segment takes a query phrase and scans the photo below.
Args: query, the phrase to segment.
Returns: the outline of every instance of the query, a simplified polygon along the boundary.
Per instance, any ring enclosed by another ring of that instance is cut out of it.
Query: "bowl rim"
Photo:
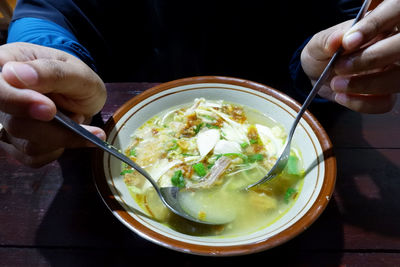
[[[290,227],[263,241],[255,243],[227,246],[213,246],[188,243],[167,237],[146,227],[131,217],[114,196],[106,180],[103,163],[103,152],[100,150],[96,150],[92,158],[92,172],[95,185],[98,192],[104,203],[117,219],[130,229],[140,236],[159,245],[178,251],[198,255],[229,256],[242,255],[254,253],[270,249],[286,242],[297,236],[308,228],[321,214],[326,207],[330,200],[334,190],[336,181],[336,158],[332,149],[332,144],[329,137],[323,127],[313,115],[307,110],[302,117],[309,125],[317,137],[322,149],[325,165],[325,175],[321,190],[316,200],[306,214]],[[217,83],[240,86],[267,94],[283,102],[297,112],[300,110],[301,106],[297,101],[285,94],[269,86],[244,79],[224,76],[197,76],[174,80],[169,82],[165,82],[148,89],[128,100],[109,118],[104,127],[105,132],[108,135],[125,113],[134,106],[149,97],[158,93],[175,87],[192,84]]]

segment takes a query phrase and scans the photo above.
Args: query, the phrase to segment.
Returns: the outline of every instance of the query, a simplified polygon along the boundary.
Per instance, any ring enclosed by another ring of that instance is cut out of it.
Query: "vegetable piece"
[[[259,143],[258,139],[250,139],[249,142],[250,140],[250,144],[258,144]]]
[[[286,192],[284,196],[284,199],[285,203],[289,203],[290,198],[296,193],[297,193],[297,190],[293,188],[289,187]]]
[[[129,152],[129,156],[136,157],[136,155],[137,157],[136,150],[133,146],[133,148],[131,148]]]
[[[124,169],[120,174],[120,175],[124,175],[128,173],[131,173],[135,170],[131,169]]]
[[[194,129],[195,134],[198,134],[201,128],[203,127],[204,123],[199,123],[201,124],[196,125]]]
[[[214,148],[214,154],[218,154],[235,153],[239,153],[241,152],[241,148],[239,144],[237,142],[224,140],[219,140],[216,144]]]
[[[201,157],[205,157],[214,147],[215,145],[218,141],[220,136],[220,134],[219,130],[215,129],[206,129],[208,130],[203,130],[198,133],[196,142]]]
[[[204,163],[196,163],[198,164],[194,164],[193,167],[194,171],[201,177],[205,176],[207,173],[207,171],[204,165],[202,164]]]
[[[210,129],[220,129],[220,127],[216,125],[208,123],[206,123],[206,127]]]
[[[187,187],[190,188],[209,188],[215,184],[218,180],[219,178],[223,176],[223,175],[230,165],[231,161],[231,159],[227,157],[221,156],[215,163],[212,167],[209,173],[198,183],[193,184]]]
[[[258,134],[263,145],[264,145],[269,157],[276,156],[281,152],[284,144],[282,141],[282,138],[278,137],[275,136],[269,127],[263,125],[257,124],[255,126],[257,130]]]
[[[217,119],[215,117],[205,114],[201,114],[198,116],[200,116],[207,119],[211,121],[215,121]]]
[[[167,151],[172,151],[178,149],[179,145],[178,147],[177,140],[175,140],[175,139],[170,142],[172,143],[171,146]]]
[[[182,188],[185,186],[185,181],[183,175],[182,170],[179,170],[175,171],[173,176],[171,177],[171,181],[173,185],[177,187]]]
[[[299,159],[296,156],[292,155],[290,155],[288,160],[287,167],[287,173],[293,175],[299,175],[300,173],[299,166],[298,161],[299,163]]]
[[[241,148],[244,149],[248,147],[249,145],[249,143],[245,142],[244,142],[240,144]]]
[[[252,162],[261,161],[265,158],[264,157],[262,154],[251,154],[253,155],[249,155],[248,158],[249,162],[254,163]]]

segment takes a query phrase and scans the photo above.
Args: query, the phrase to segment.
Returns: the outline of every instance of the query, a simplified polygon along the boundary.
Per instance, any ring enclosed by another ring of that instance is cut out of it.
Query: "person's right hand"
[[[344,50],[334,66],[334,74],[331,80],[320,89],[319,94],[323,97],[329,99],[358,112],[369,113],[382,113],[390,111],[395,105],[397,96],[400,95],[400,9],[399,0],[385,0],[351,28],[352,20],[342,23],[315,34],[302,52],[301,59],[303,69],[313,83],[315,82],[337,49],[341,46]]]
[[[90,146],[89,143],[58,124],[52,121],[57,109],[61,109],[78,123],[88,122],[92,116],[99,112],[105,103],[106,97],[105,86],[100,77],[83,62],[70,54],[54,49],[27,43],[13,43],[0,46],[0,65],[2,69],[0,76],[0,122],[5,130],[0,138],[0,147],[19,161],[28,166],[39,167],[57,159],[63,152],[65,148],[72,148]],[[105,134],[100,128],[89,126],[83,126],[88,130],[104,140]]]

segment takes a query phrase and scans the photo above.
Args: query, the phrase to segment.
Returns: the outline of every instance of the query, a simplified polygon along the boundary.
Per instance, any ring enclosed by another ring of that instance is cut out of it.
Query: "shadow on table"
[[[47,212],[37,232],[35,243],[44,259],[53,266],[125,266],[133,264],[137,260],[150,262],[162,258],[169,259],[173,257],[179,259],[179,265],[188,266],[202,266],[210,264],[225,264],[257,262],[261,261],[273,263],[278,262],[283,265],[306,264],[313,264],[318,265],[324,259],[335,265],[340,262],[340,253],[331,253],[327,250],[319,250],[319,243],[328,240],[331,247],[339,252],[343,245],[343,232],[340,220],[333,220],[340,215],[333,200],[328,206],[326,212],[316,221],[312,227],[289,242],[271,250],[250,255],[235,257],[211,258],[185,254],[168,249],[152,243],[131,232],[114,217],[104,204],[96,190],[92,177],[90,157],[92,152],[88,149],[67,151],[59,161],[63,177],[63,183]]]
[[[349,224],[380,235],[400,236],[400,207],[395,200],[400,188],[398,180],[400,176],[398,166],[387,160],[385,156],[374,150],[368,150],[369,156],[362,156],[369,162],[360,162],[344,149],[337,148],[338,172],[335,195],[321,216],[315,221],[311,227],[292,240],[278,247],[259,253],[237,257],[210,258],[184,254],[162,247],[144,239],[133,233],[124,226],[109,212],[96,191],[91,175],[90,158],[90,150],[68,151],[59,161],[63,175],[63,184],[51,205],[36,235],[36,243],[42,255],[52,266],[121,266],[134,265],[138,259],[141,262],[152,262],[156,259],[176,259],[181,266],[202,266],[211,264],[254,263],[278,263],[283,266],[303,265],[310,266],[337,266],[341,264],[345,247],[344,232],[344,224]],[[313,112],[330,133],[349,112],[335,106],[328,109],[329,113],[323,112],[317,108]],[[379,191],[379,198],[369,198],[358,191],[357,180],[365,177],[373,181]],[[352,126],[360,138],[359,142],[369,147],[362,139],[362,127],[361,120],[352,120]],[[351,159],[356,166],[352,171],[348,166]],[[361,249],[363,240],[358,240]],[[352,116],[361,116],[353,113]],[[359,153],[365,153],[362,149]]]
[[[347,224],[355,226],[365,232],[371,232],[381,236],[400,236],[400,205],[398,205],[398,195],[400,188],[400,168],[399,161],[392,162],[399,157],[391,153],[396,152],[385,145],[383,149],[373,150],[368,142],[362,136],[369,136],[369,138],[387,138],[383,130],[378,130],[379,135],[374,134],[374,129],[367,128],[363,128],[363,120],[369,120],[368,116],[378,116],[377,118],[383,120],[376,126],[393,131],[392,127],[385,127],[386,124],[398,123],[397,118],[394,122],[388,114],[376,115],[362,115],[333,104],[332,107],[317,107],[314,113],[332,138],[336,152],[338,171],[334,198],[337,202],[341,220]],[[377,248],[386,249],[390,248],[390,243],[373,243],[379,240],[351,240],[359,243],[353,243],[354,248]],[[399,110],[399,102],[394,109]],[[329,114],[322,110],[330,110]]]

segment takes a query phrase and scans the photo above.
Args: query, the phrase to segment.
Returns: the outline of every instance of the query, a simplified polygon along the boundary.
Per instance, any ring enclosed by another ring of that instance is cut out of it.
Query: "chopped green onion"
[[[284,198],[285,203],[289,203],[289,199],[298,191],[296,189],[292,188],[289,187],[286,192]]]
[[[245,147],[246,149],[249,145],[250,144],[245,142],[240,144],[241,148],[245,149]]]
[[[129,153],[130,156],[136,157],[136,149],[134,148],[132,148]]]
[[[205,176],[207,173],[205,166],[204,167],[203,163],[197,163],[192,166],[195,172],[201,177]]]
[[[124,175],[128,173],[131,173],[135,170],[131,169],[127,169],[123,170],[120,174],[120,175]]]
[[[290,155],[288,160],[287,167],[287,173],[290,174],[295,175],[299,175],[300,173],[300,171],[298,165],[299,165],[298,162],[299,161],[297,157],[293,155]]]
[[[217,119],[209,115],[204,114],[200,114],[202,115],[198,115],[200,116],[208,119],[213,121]]]
[[[178,147],[177,140],[173,140],[171,141],[173,144],[174,145],[167,150],[168,151],[170,151],[178,149],[179,145]]]
[[[179,170],[175,171],[173,176],[171,177],[171,181],[173,185],[177,187],[182,188],[185,186],[185,181],[183,175],[182,170]]]
[[[253,154],[248,156],[249,162],[254,163],[252,162],[258,161],[262,161],[264,158],[265,157],[261,154]]]
[[[250,139],[249,142],[250,140],[250,144],[258,144],[258,139]]]
[[[201,124],[196,125],[194,129],[195,134],[197,134],[203,126],[203,123],[199,123]]]
[[[219,126],[208,123],[206,123],[206,127],[210,129],[220,129],[220,127]]]

